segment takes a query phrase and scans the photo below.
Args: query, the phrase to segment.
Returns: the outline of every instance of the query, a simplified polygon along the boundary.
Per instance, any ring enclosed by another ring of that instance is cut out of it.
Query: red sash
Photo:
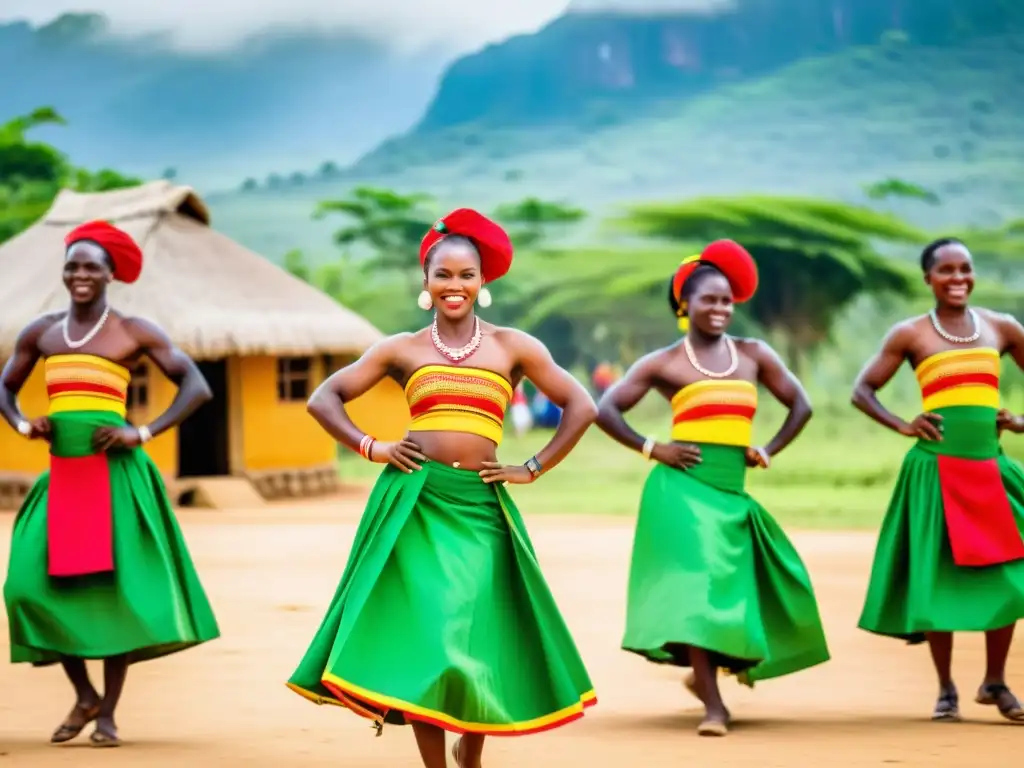
[[[976,567],[1002,564],[1024,558],[1024,543],[1003,483],[997,459],[978,460],[939,455],[937,461],[946,523],[955,565]]]
[[[70,458],[51,456],[47,516],[48,550],[48,572],[50,576],[65,577],[114,571],[112,502],[108,458],[105,452],[101,454]]]

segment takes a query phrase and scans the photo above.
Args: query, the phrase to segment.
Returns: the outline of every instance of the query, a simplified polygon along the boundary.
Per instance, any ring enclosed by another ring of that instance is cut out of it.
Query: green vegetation
[[[638,116],[622,114],[605,127],[491,128],[464,126],[426,136],[411,135],[391,141],[341,177],[318,176],[317,184],[212,196],[216,226],[259,252],[276,255],[300,246],[312,262],[333,259],[325,223],[309,224],[309,211],[319,200],[346,198],[355,187],[366,185],[431,194],[441,210],[466,205],[489,209],[537,194],[549,200],[568,200],[600,219],[627,203],[756,193],[810,196],[879,205],[927,229],[944,229],[960,223],[992,228],[1018,214],[1024,204],[1024,102],[1011,96],[1024,88],[1024,38],[1010,35],[953,47],[937,47],[891,37],[879,44],[803,60],[760,79],[720,87],[690,100],[667,101]],[[942,200],[939,206],[921,199],[864,188],[888,179],[907,179]],[[584,223],[573,231],[580,240],[593,240],[595,232]]]
[[[750,471],[747,488],[782,524],[793,528],[868,529],[878,527],[903,456],[913,442],[876,425],[847,406],[842,415],[818,414],[798,440],[775,460],[769,471]],[[639,456],[617,445],[595,427],[587,433],[577,449],[558,467],[535,484],[510,488],[525,515],[578,514],[630,516],[636,513],[639,496],[650,465]],[[670,414],[668,407],[651,396],[628,419],[643,433],[667,438]],[[508,431],[498,452],[510,464],[527,460],[550,438],[551,432],[537,430],[520,440]],[[340,461],[343,482],[366,485],[375,479],[381,468],[346,451]],[[781,409],[765,401],[757,420],[757,438],[765,442],[782,421]],[[1009,453],[1024,459],[1024,437],[1008,434],[1002,442]],[[900,414],[911,415],[919,404],[906,397],[902,403],[885,398]]]
[[[65,156],[51,145],[31,140],[28,135],[34,129],[46,125],[66,125],[64,118],[52,108],[43,107],[27,115],[16,117],[0,125],[0,243],[6,241],[32,224],[45,214],[57,193],[64,187],[86,192],[95,192],[140,184],[138,179],[129,178],[109,169],[93,172],[73,166]]]
[[[665,105],[653,115],[592,131],[570,128],[526,130],[478,130],[465,126],[429,137],[409,136],[368,157],[358,169],[364,178],[387,177],[389,183],[435,191],[443,187],[468,198],[508,184],[502,178],[511,167],[520,172],[515,187],[545,190],[546,195],[570,198],[589,206],[610,200],[691,196],[757,190],[833,196],[847,194],[861,184],[892,176],[912,178],[939,195],[965,219],[996,215],[1022,198],[1020,137],[1024,128],[1024,105],[1008,97],[1023,86],[1024,41],[1006,36],[957,48],[939,48],[890,39],[880,45],[804,60],[760,80],[719,88],[706,96]]]

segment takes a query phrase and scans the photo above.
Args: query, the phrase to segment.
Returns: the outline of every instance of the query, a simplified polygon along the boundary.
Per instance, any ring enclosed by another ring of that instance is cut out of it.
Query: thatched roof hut
[[[162,327],[179,347],[198,360],[215,398],[175,430],[161,434],[145,447],[168,481],[231,477],[249,479],[265,497],[332,486],[336,477],[336,445],[305,412],[305,400],[320,381],[346,359],[356,357],[383,336],[372,324],[296,277],[211,228],[208,208],[191,188],[160,180],[134,188],[93,194],[62,191],[42,220],[0,247],[0,362],[11,354],[19,330],[42,313],[66,308],[69,299],[61,280],[65,236],[75,225],[102,218],[129,232],[144,250],[144,269],[137,283],[110,285],[110,303],[123,314],[147,318]],[[364,430],[384,440],[401,436],[409,418],[399,386],[386,381],[349,405],[353,417]],[[11,430],[0,430],[0,498],[4,487],[25,490],[26,484],[48,465],[45,444],[27,442]],[[129,398],[129,419],[138,424],[149,422],[171,402],[175,387],[156,370],[144,365],[134,372]],[[48,404],[40,365],[21,393],[22,408],[30,415],[44,413]]]
[[[130,233],[144,250],[145,262],[142,276],[133,286],[113,285],[110,292],[112,304],[126,314],[144,317],[158,323],[182,349],[198,359],[260,354],[275,355],[358,354],[380,338],[382,334],[367,321],[309,285],[213,229],[207,207],[191,188],[158,180],[135,188],[90,194],[62,191],[42,220],[0,247],[0,264],[3,268],[0,292],[0,359],[9,355],[19,330],[42,312],[63,309],[68,298],[59,278],[64,251],[63,238],[74,227],[89,220],[106,219]]]

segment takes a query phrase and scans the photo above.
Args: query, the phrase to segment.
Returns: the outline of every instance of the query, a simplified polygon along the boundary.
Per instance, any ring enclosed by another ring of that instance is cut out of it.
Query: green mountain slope
[[[646,117],[600,128],[475,129],[466,127],[391,143],[366,158],[348,179],[289,191],[218,195],[211,200],[218,225],[273,258],[287,242],[327,256],[330,252],[328,223],[312,224],[306,216],[317,200],[341,196],[355,184],[369,183],[434,193],[444,205],[467,204],[484,207],[529,195],[560,198],[600,211],[627,201],[747,192],[800,193],[860,200],[860,185],[894,175],[931,188],[944,199],[941,208],[906,203],[903,212],[922,225],[936,227],[969,221],[982,223],[1020,214],[1024,199],[1024,104],[1016,95],[1024,92],[1024,37],[1006,36],[973,42],[955,49],[917,45],[894,37],[879,45],[801,61],[761,80],[719,88],[694,100],[663,104]]]

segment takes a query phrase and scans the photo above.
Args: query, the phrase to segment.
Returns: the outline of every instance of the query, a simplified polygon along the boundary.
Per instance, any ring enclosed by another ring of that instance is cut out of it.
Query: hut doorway
[[[228,413],[228,385],[227,360],[218,360],[197,362],[199,368],[212,390],[213,398],[202,406],[178,427],[178,440],[179,477],[201,477],[230,475]]]

